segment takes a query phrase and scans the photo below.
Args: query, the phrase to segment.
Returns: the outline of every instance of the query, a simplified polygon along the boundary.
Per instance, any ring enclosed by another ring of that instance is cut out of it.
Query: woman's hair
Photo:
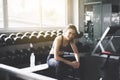
[[[65,33],[68,29],[72,29],[75,30],[77,36],[78,34],[78,33],[75,25],[71,24],[69,24],[64,30]]]

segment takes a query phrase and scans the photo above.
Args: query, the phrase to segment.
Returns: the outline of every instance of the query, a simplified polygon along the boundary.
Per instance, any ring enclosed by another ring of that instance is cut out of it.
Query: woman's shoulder
[[[54,39],[57,40],[62,40],[62,35],[58,36]]]
[[[54,45],[59,44],[61,44],[62,37],[61,36],[57,36],[54,41]]]

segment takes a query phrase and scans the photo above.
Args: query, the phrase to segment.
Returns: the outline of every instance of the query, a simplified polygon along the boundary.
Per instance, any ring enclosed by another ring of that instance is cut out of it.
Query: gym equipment
[[[44,35],[45,41],[51,41],[50,33],[49,35],[48,33]]]
[[[4,39],[8,36],[5,34],[1,34],[0,37],[0,47],[5,45]]]
[[[28,37],[32,34],[29,32],[25,32],[23,36],[26,36]]]
[[[21,41],[24,45],[26,42],[26,44],[30,42],[29,37],[24,35],[21,37]]]
[[[8,37],[7,37],[4,39],[5,45],[12,45],[13,43],[13,42],[12,38]]]
[[[14,38],[14,43],[15,45],[23,43],[20,41],[22,41],[20,37],[19,38],[18,36]]]
[[[38,42],[44,42],[45,40],[45,39],[43,34],[40,34],[36,37],[38,38]]]
[[[36,35],[32,35],[29,37],[30,43],[37,43],[38,41],[38,39]]]
[[[111,47],[113,52],[116,52],[116,50],[112,42],[113,38],[118,37],[120,37],[120,36],[116,36],[115,34],[119,29],[120,31],[120,26],[109,26],[109,28],[108,26],[103,34],[95,47],[92,52],[92,55],[95,54],[96,50],[100,47],[101,52],[105,52],[105,48],[107,48],[110,43],[110,47]],[[104,47],[102,43],[106,37],[109,37],[109,40],[107,41],[105,46]]]
[[[100,53],[100,55],[107,55],[106,59],[101,69],[102,71],[103,72],[107,74],[102,74],[99,80],[118,80],[119,75],[116,75],[118,76],[115,75],[120,73],[116,71],[114,75],[112,71],[112,73],[108,71],[111,71],[107,68],[114,65],[110,65],[109,60],[110,60],[110,56],[115,56],[119,57],[119,62],[120,60],[120,54],[119,53],[115,53],[117,52],[116,48],[115,48],[113,43],[112,40],[117,37],[119,38],[120,36],[117,34],[115,34],[119,31],[117,30],[120,30],[120,26],[109,26],[109,28],[108,26],[103,34],[95,47],[92,52],[92,55],[95,55],[98,48],[102,51],[98,53]],[[111,48],[111,50],[106,50],[106,49],[108,46],[109,44]],[[106,43],[103,44],[103,42],[105,39],[106,37],[107,39]],[[112,76],[107,76],[110,75],[113,74]],[[117,66],[119,67],[118,64]]]
[[[23,33],[19,32],[15,34],[17,35],[15,36],[22,37],[23,35]]]
[[[37,36],[38,34],[38,32],[36,31],[34,31],[30,34],[33,35]]]

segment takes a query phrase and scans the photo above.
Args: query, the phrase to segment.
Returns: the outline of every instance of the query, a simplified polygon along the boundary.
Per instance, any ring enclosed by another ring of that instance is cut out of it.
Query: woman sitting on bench
[[[63,80],[64,78],[65,72],[68,67],[71,67],[76,69],[80,67],[80,62],[79,57],[80,57],[76,46],[74,40],[75,36],[78,34],[77,31],[76,26],[72,24],[70,24],[69,26],[68,24],[68,28],[67,26],[63,33],[63,35],[57,36],[54,41],[51,49],[47,59],[47,64],[48,62],[49,67],[51,67],[55,68],[55,74],[57,79],[59,80]],[[75,59],[74,61],[73,61],[66,59],[63,55],[65,51],[66,53],[66,48],[70,45],[74,53]]]

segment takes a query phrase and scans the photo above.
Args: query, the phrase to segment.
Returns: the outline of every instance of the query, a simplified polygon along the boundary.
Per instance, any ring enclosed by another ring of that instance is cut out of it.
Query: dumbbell
[[[25,32],[23,36],[29,37],[31,34],[30,32]]]
[[[45,40],[45,38],[43,34],[40,34],[37,36],[38,42],[44,42]]]
[[[22,37],[23,35],[23,33],[19,32],[17,33],[16,34],[17,37]]]
[[[38,32],[36,31],[34,31],[30,34],[33,35],[37,36],[38,34]]]
[[[5,34],[1,34],[0,37],[0,46],[5,46],[5,44],[4,39],[8,36]]]
[[[50,34],[46,34],[44,35],[45,41],[46,42],[47,41],[51,41],[51,37]]]
[[[8,37],[7,37],[4,39],[5,45],[13,45],[13,41],[14,42],[12,38]]]
[[[29,38],[30,43],[37,43],[38,41],[38,39],[36,35],[31,35]]]
[[[56,33],[53,33],[49,36],[51,36],[51,41],[53,41],[56,37],[57,36]]]
[[[24,44],[30,43],[30,40],[28,36],[24,35],[21,37],[21,42]]]
[[[16,45],[17,44],[21,44],[22,42],[21,38],[17,36],[17,37],[14,38],[14,44]]]

